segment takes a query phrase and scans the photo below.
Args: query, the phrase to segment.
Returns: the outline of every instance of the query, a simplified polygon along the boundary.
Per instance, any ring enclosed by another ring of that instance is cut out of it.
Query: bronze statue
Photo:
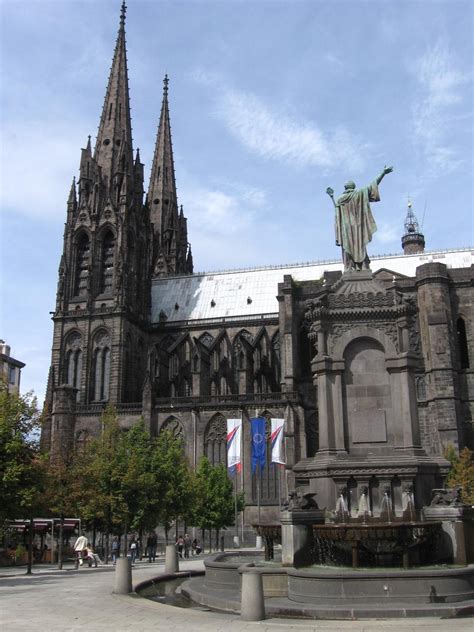
[[[373,233],[378,229],[371,211],[369,202],[375,202],[380,200],[378,186],[385,175],[393,171],[393,167],[385,166],[381,174],[368,187],[357,189],[354,181],[348,181],[345,185],[345,192],[335,201],[333,188],[327,187],[326,192],[331,198],[334,204],[336,212],[335,221],[336,244],[342,247],[344,267],[346,271],[369,269],[370,262],[366,249],[367,244],[371,241]]]

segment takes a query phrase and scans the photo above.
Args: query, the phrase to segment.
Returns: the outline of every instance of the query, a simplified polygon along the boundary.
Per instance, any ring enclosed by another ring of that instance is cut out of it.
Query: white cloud
[[[4,209],[9,208],[27,216],[50,218],[64,218],[70,184],[79,167],[80,153],[78,147],[84,146],[85,138],[75,141],[70,131],[75,127],[67,122],[37,121],[24,122],[21,126],[15,121],[2,129],[2,137],[1,161],[2,185],[0,189],[0,203]]]
[[[456,169],[461,164],[461,159],[456,149],[450,139],[454,119],[452,115],[453,107],[462,104],[462,86],[468,81],[469,77],[456,68],[454,59],[448,48],[439,40],[435,45],[427,49],[423,55],[416,61],[414,69],[420,89],[419,97],[413,106],[412,113],[413,140],[415,147],[421,150],[422,158],[427,161],[429,174],[448,173]]]
[[[220,269],[239,267],[244,260],[250,265],[258,261],[258,245],[260,232],[259,227],[263,206],[267,204],[265,191],[241,183],[231,182],[222,182],[217,186],[208,189],[188,181],[180,189],[180,199],[189,213],[189,232],[195,261],[199,263],[199,269]]]
[[[196,71],[193,76],[196,81],[215,88],[215,113],[234,137],[251,152],[263,158],[278,160],[298,166],[313,166],[328,170],[335,167],[346,167],[352,171],[359,172],[363,169],[369,146],[342,126],[329,131],[323,131],[315,121],[304,121],[268,105],[255,94],[231,88],[216,76],[202,71]]]
[[[399,243],[402,232],[402,228],[399,223],[395,224],[389,223],[382,221],[377,221],[377,230],[374,236],[374,242],[384,245],[392,243],[396,243],[399,248]]]

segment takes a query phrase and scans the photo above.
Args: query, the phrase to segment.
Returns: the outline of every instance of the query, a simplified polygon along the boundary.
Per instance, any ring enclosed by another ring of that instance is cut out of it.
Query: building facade
[[[100,432],[100,416],[108,402],[116,407],[122,427],[130,427],[142,416],[152,436],[167,428],[183,439],[190,463],[195,466],[204,454],[214,463],[226,463],[226,418],[243,417],[243,473],[235,485],[246,492],[246,523],[256,521],[257,483],[265,521],[276,517],[281,499],[296,486],[317,492],[323,506],[334,507],[340,488],[359,492],[367,487],[374,513],[379,509],[382,488],[390,487],[396,507],[401,506],[403,485],[413,486],[418,506],[427,500],[430,488],[440,484],[448,466],[442,454],[449,443],[459,448],[469,441],[474,394],[473,290],[473,254],[470,249],[425,253],[424,240],[410,206],[402,239],[403,255],[373,258],[370,272],[344,274],[341,261],[195,274],[184,214],[177,200],[166,76],[164,82],[162,107],[148,188],[145,194],[139,151],[133,154],[125,42],[125,11],[124,6],[94,152],[90,140],[81,154],[78,182],[73,181],[67,205],[63,255],[60,261],[51,364],[41,445],[50,452],[69,451]],[[250,418],[258,414],[267,417],[267,442],[270,434],[270,418],[285,418],[286,469],[284,475],[268,463],[259,482],[250,473]]]
[[[0,377],[6,385],[9,393],[14,393],[18,394],[20,389],[21,369],[24,368],[25,364],[11,356],[11,347],[2,340],[0,340]]]

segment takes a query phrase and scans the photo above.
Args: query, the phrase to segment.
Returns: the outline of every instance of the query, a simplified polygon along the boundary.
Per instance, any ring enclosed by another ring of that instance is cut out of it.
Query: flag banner
[[[251,418],[251,421],[252,459],[252,473],[254,473],[258,464],[262,470],[264,468],[266,461],[266,436],[265,429],[266,421],[264,417]]]
[[[236,473],[241,471],[241,435],[242,423],[241,419],[227,419],[227,459],[228,469],[231,475],[235,475]]]
[[[272,463],[285,464],[284,453],[283,438],[284,434],[284,419],[271,419],[271,446],[272,450],[271,461]]]

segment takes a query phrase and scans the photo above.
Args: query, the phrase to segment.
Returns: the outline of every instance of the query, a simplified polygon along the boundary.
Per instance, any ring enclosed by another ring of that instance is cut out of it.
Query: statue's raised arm
[[[373,233],[378,229],[371,211],[370,202],[375,202],[380,200],[378,187],[384,176],[393,171],[393,167],[385,166],[381,173],[368,187],[357,189],[353,181],[346,182],[344,193],[335,201],[333,195],[333,191],[329,186],[326,192],[334,202],[336,216],[335,221],[336,244],[342,247],[344,266],[346,271],[354,271],[369,269],[370,260],[367,254],[366,246],[371,241]]]

